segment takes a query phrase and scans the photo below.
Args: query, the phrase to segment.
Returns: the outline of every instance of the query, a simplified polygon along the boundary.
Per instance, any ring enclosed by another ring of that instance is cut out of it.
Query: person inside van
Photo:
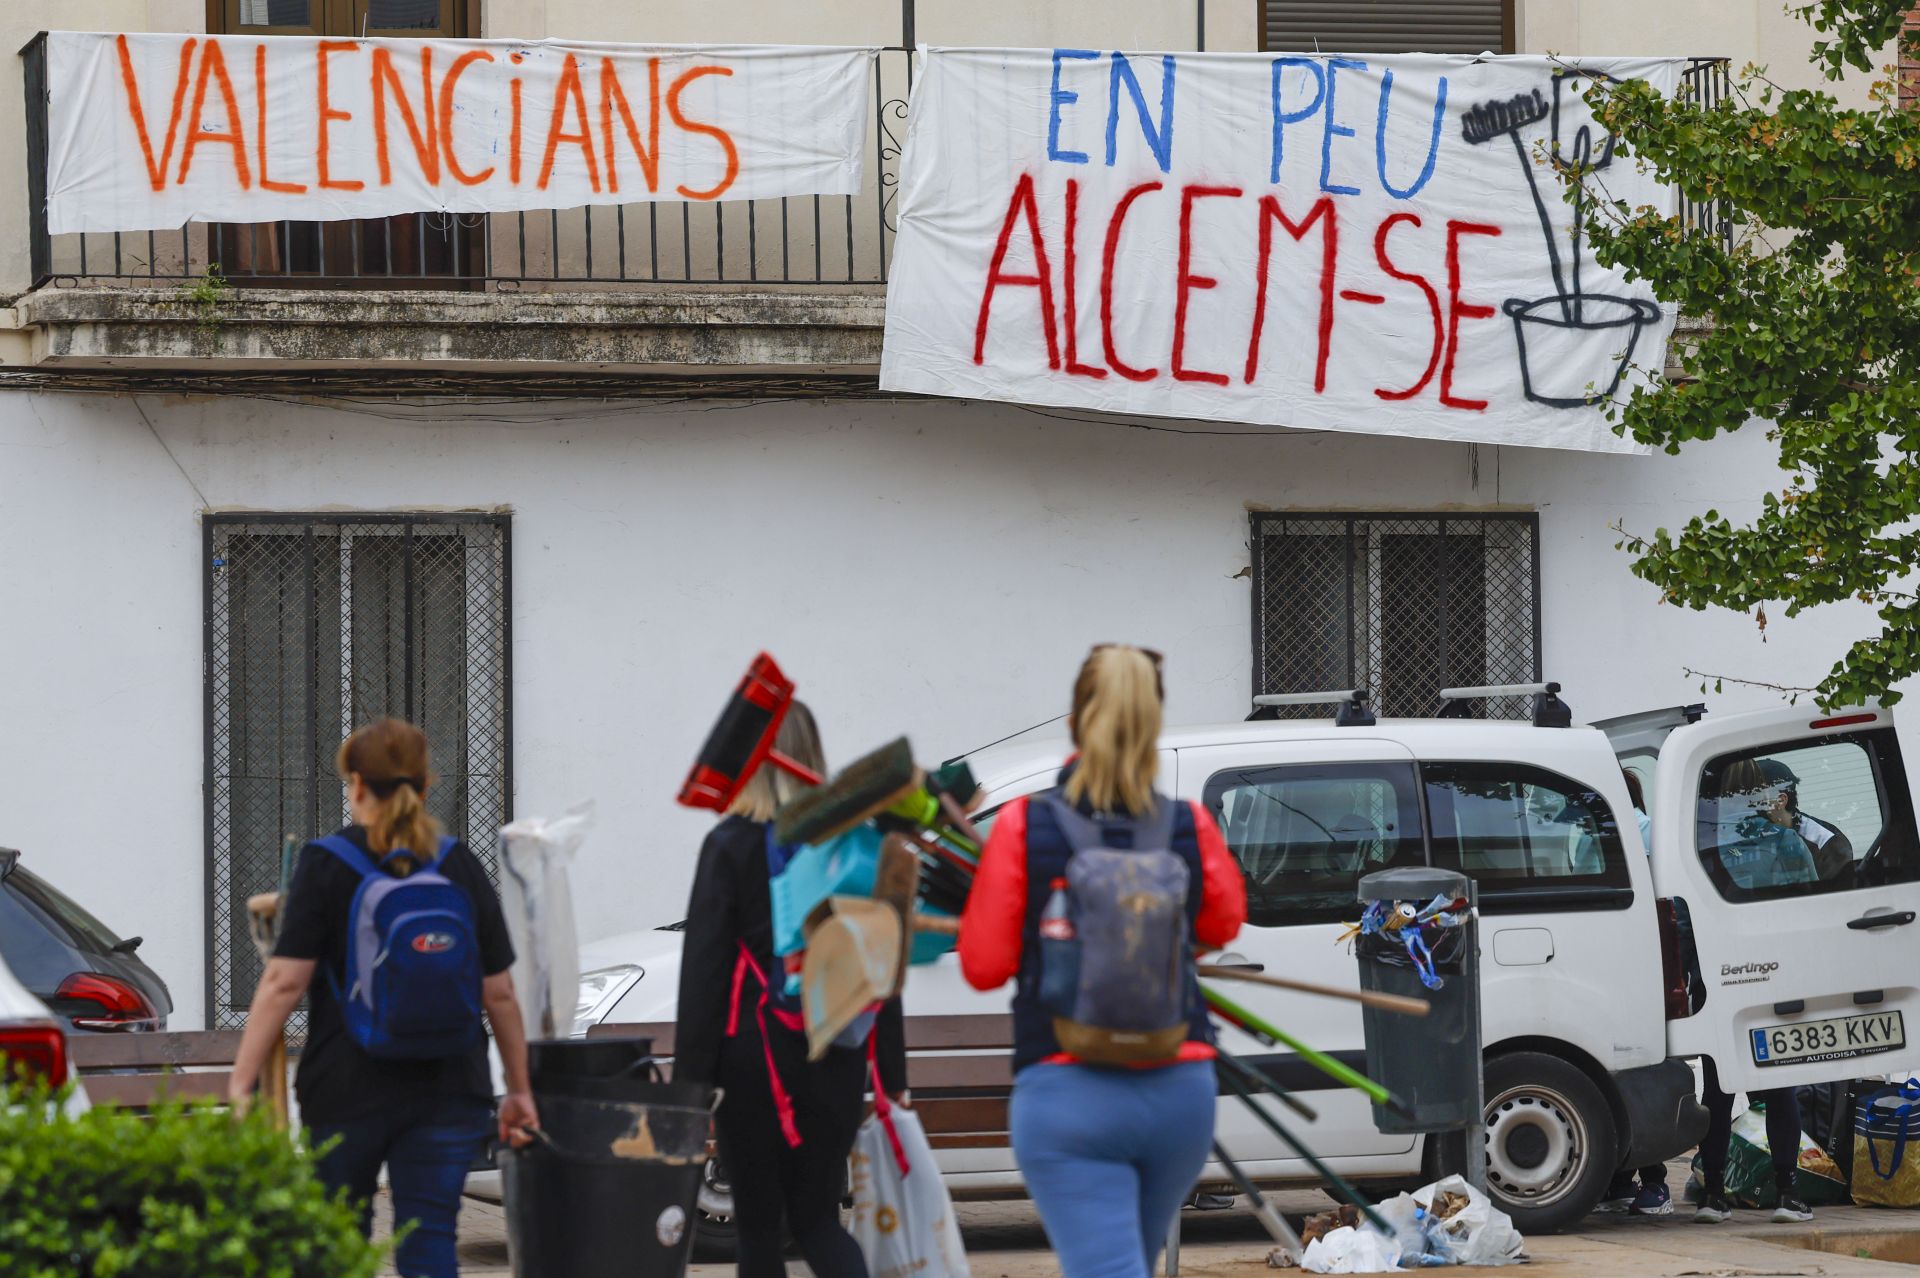
[[[1813,882],[1817,877],[1813,855],[1807,841],[1795,828],[1795,819],[1790,809],[1790,787],[1770,778],[1759,759],[1743,758],[1726,765],[1717,792],[1713,850],[1725,875],[1737,889],[1751,890]]]
[[[1758,759],[1757,763],[1767,780],[1777,791],[1775,803],[1781,811],[1773,819],[1782,823],[1799,835],[1811,851],[1817,877],[1821,882],[1831,882],[1850,874],[1854,863],[1854,854],[1850,839],[1833,824],[1805,814],[1799,807],[1799,778],[1785,762],[1770,757]]]
[[[1174,801],[1154,789],[1163,698],[1159,655],[1131,646],[1101,645],[1089,653],[1074,682],[1069,723],[1076,750],[1052,790],[1002,806],[989,836],[962,920],[958,945],[962,974],[975,989],[994,990],[1014,978],[1014,1086],[1009,1117],[1013,1150],[1065,1278],[1146,1278],[1212,1147],[1216,1096],[1213,1035],[1189,958],[1193,949],[1223,948],[1239,932],[1247,913],[1245,882],[1215,823],[1202,805]],[[1126,945],[1106,944],[1123,912],[1137,927]]]
[[[1737,888],[1754,889],[1812,882],[1816,876],[1813,855],[1806,840],[1795,829],[1787,785],[1759,759],[1736,759],[1724,769],[1718,786],[1717,845],[1711,850]],[[1793,1087],[1749,1093],[1750,1103],[1764,1107],[1769,1148],[1779,1200],[1771,1219],[1778,1224],[1811,1220],[1812,1212],[1794,1190],[1800,1134],[1799,1108]],[[1731,1137],[1733,1097],[1720,1086],[1716,1065],[1711,1058],[1702,1058],[1703,1102],[1709,1113],[1709,1127],[1701,1145],[1703,1195],[1693,1218],[1696,1223],[1720,1223],[1729,1218],[1732,1209],[1723,1185]]]
[[[724,1095],[715,1116],[718,1159],[732,1188],[738,1272],[744,1278],[782,1278],[786,1273],[783,1244],[789,1234],[816,1278],[866,1278],[868,1268],[859,1246],[841,1223],[839,1209],[847,1186],[846,1161],[862,1122],[871,1060],[885,1092],[906,1104],[904,1027],[898,998],[886,1002],[867,1026],[871,1041],[829,1048],[822,1060],[811,1062],[798,999],[785,995],[787,970],[773,952],[772,859],[785,852],[771,841],[775,812],[804,786],[781,768],[760,766],[702,844],[688,908],[679,987],[674,1077],[722,1088]],[[827,771],[813,715],[795,700],[777,732],[774,749],[820,775]]]
[[[484,867],[460,839],[445,838],[423,804],[431,779],[427,737],[415,725],[385,717],[352,733],[336,756],[352,824],[303,848],[293,872],[276,945],[255,993],[228,1086],[235,1107],[248,1104],[271,1046],[302,997],[309,999],[307,1034],[294,1086],[313,1149],[337,1142],[319,1157],[315,1173],[330,1190],[346,1189],[367,1229],[380,1169],[387,1169],[396,1223],[415,1225],[398,1246],[394,1263],[405,1278],[449,1278],[457,1273],[455,1226],[465,1176],[495,1127],[502,1142],[525,1145],[539,1122],[530,1089],[524,1026],[510,971],[514,956],[500,904]],[[388,894],[429,892],[450,921],[414,935],[403,953],[459,956],[463,947],[478,950],[460,964],[389,968],[389,981],[409,981],[419,1003],[470,1008],[470,1024],[420,1026],[379,1007],[350,1021],[341,994],[360,980],[354,933],[373,916],[363,904],[363,881]],[[495,1117],[482,1009],[492,1026],[508,1088]]]
[[[1604,1213],[1626,1213],[1655,1216],[1673,1214],[1672,1195],[1667,1184],[1667,1170],[1664,1162],[1643,1166],[1636,1171],[1629,1169],[1616,1172],[1606,1194],[1597,1210]],[[1622,774],[1632,804],[1646,854],[1651,858],[1651,822],[1641,780],[1635,773],[1622,769]]]

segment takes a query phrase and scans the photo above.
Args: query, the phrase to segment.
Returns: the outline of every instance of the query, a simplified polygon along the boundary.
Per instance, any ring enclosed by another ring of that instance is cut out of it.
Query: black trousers
[[[723,1044],[718,1082],[726,1094],[716,1116],[718,1154],[733,1193],[738,1252],[737,1271],[741,1278],[784,1278],[783,1235],[789,1233],[815,1278],[868,1278],[864,1255],[839,1218],[846,1182],[846,1161],[865,1114],[866,1058],[863,1050],[831,1049],[822,1061],[808,1063],[799,1037],[776,1026],[773,1030],[776,1066],[793,1102],[801,1146],[789,1147],[776,1107],[758,1029],[749,1013],[742,1016],[741,1033]]]
[[[1792,1087],[1749,1093],[1750,1101],[1764,1104],[1770,1156],[1778,1192],[1783,1196],[1792,1196],[1800,1142],[1801,1126],[1796,1094]],[[1710,1193],[1723,1191],[1731,1132],[1733,1095],[1721,1089],[1714,1063],[1708,1058],[1703,1063],[1703,1101],[1709,1113],[1709,1126],[1701,1147],[1705,1186]]]

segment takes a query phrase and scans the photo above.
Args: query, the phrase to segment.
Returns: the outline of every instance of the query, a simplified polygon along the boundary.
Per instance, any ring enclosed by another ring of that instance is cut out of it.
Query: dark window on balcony
[[[261,969],[247,927],[246,898],[278,887],[284,842],[330,832],[347,819],[334,754],[346,732],[382,714],[407,718],[429,734],[435,779],[426,797],[429,810],[493,869],[496,830],[512,816],[509,522],[505,515],[209,515],[204,536],[208,1029],[240,1027]]]
[[[207,229],[209,258],[226,278],[237,283],[377,287],[447,287],[483,276],[485,217],[432,212],[345,221],[212,224]],[[409,37],[466,35],[466,0],[213,0],[213,29],[234,34]]]
[[[1511,52],[1515,49],[1513,0],[1262,0],[1262,47],[1267,50],[1333,53],[1392,53],[1415,52],[1450,53]]]
[[[1367,515],[1260,512],[1252,516],[1254,694],[1370,688],[1378,714],[1427,717],[1439,712],[1441,688],[1529,682],[1540,679],[1538,517],[1530,513],[1432,516],[1410,513]],[[1471,704],[1474,713],[1499,718],[1524,718],[1530,714],[1528,697],[1510,697]],[[1324,706],[1282,708],[1282,717],[1323,717],[1332,711]]]

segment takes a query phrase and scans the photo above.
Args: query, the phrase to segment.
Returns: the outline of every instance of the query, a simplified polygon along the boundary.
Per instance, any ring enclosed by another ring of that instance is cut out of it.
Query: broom
[[[290,864],[299,847],[299,839],[289,835],[283,843],[278,890],[248,896],[247,903],[249,933],[263,966],[271,959],[277,938],[278,925],[284,906]],[[287,1039],[283,1027],[271,1046],[262,1070],[260,1090],[277,1127],[286,1128],[289,1116]]]
[[[795,685],[785,676],[768,653],[758,654],[725,706],[693,763],[678,795],[680,805],[724,812],[762,764],[773,764],[809,785],[818,785],[821,779],[815,772],[773,749],[778,732],[793,702]]]
[[[793,798],[775,814],[774,839],[781,844],[819,843],[871,820],[889,832],[904,833],[922,863],[919,900],[932,910],[956,916],[964,909],[981,851],[981,836],[964,814],[964,805],[976,797],[979,790],[965,764],[944,768],[930,777],[914,763],[908,740],[902,736],[850,764],[827,782]]]

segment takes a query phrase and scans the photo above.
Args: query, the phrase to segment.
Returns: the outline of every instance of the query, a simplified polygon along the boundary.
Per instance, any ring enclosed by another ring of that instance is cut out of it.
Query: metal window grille
[[[1541,677],[1538,518],[1530,513],[1447,515],[1258,512],[1252,515],[1252,627],[1255,694],[1366,687],[1381,715],[1430,717],[1441,708],[1437,693],[1444,687],[1537,681]],[[1525,718],[1530,712],[1527,697],[1488,699],[1473,711],[1490,718]],[[1329,711],[1320,707],[1282,707],[1282,717],[1322,717]]]
[[[208,1024],[213,1029],[240,1028],[261,970],[247,925],[246,898],[278,887],[285,837],[309,838],[345,823],[345,804],[334,766],[338,744],[356,726],[384,714],[407,718],[432,738],[435,779],[427,806],[451,833],[472,837],[473,851],[495,872],[493,831],[512,816],[509,517],[489,514],[207,515],[204,530],[206,832]]]
[[[1513,0],[1262,0],[1262,48],[1266,50],[1341,53],[1389,53],[1412,52],[1477,54],[1485,51],[1506,52],[1515,49]]]

